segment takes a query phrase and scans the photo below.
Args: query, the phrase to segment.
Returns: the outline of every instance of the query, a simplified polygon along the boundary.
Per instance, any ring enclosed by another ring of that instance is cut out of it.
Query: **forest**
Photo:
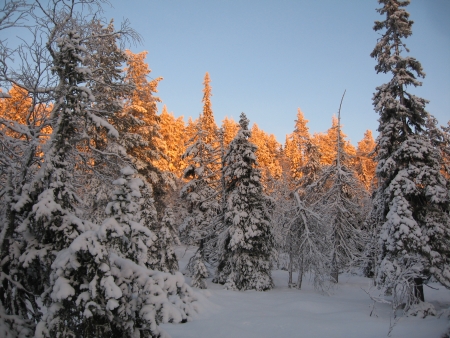
[[[331,117],[328,131],[310,134],[307,117],[299,107],[283,144],[241,113],[238,122],[229,117],[218,123],[214,119],[211,76],[207,71],[204,76],[201,113],[187,121],[164,108],[158,112],[158,84],[162,78],[152,78],[146,52],[132,53],[129,48],[141,38],[126,19],[121,25],[102,17],[103,0],[5,0],[0,7],[0,173],[0,337],[170,337],[160,325],[192,322],[202,309],[202,291],[214,283],[228,290],[274,292],[273,270],[286,271],[286,287],[302,291],[308,280],[323,298],[340,284],[340,275],[347,273],[369,278],[378,295],[368,293],[366,298],[380,304],[389,304],[393,316],[436,316],[438,311],[426,298],[424,288],[429,282],[450,290],[450,121],[442,126],[426,109],[427,100],[407,91],[420,85],[425,74],[419,61],[409,55],[404,40],[412,34],[412,23],[406,8],[410,1],[378,0],[380,20],[375,22],[374,30],[381,33],[370,56],[376,61],[375,72],[389,75],[389,81],[374,88],[373,107],[380,119],[376,140],[368,129],[356,147],[350,143],[341,126],[341,107],[346,93],[336,105],[337,114]],[[8,46],[7,31],[24,26],[31,36],[13,47]],[[182,268],[175,251],[187,247],[194,251]]]

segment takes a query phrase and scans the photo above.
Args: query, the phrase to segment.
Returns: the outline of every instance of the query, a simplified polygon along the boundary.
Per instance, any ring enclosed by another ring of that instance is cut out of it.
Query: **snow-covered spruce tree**
[[[319,178],[322,173],[323,167],[321,163],[321,155],[319,147],[311,141],[308,141],[305,146],[305,153],[307,157],[306,163],[299,169],[302,175],[298,182],[299,192],[303,193],[307,187],[315,182]]]
[[[105,212],[112,216],[107,218],[100,227],[83,233],[74,239],[70,246],[58,253],[52,266],[53,270],[51,277],[53,287],[49,295],[52,302],[42,320],[38,325],[37,335],[53,337],[57,335],[83,337],[160,337],[166,334],[157,326],[161,323],[173,322],[177,323],[189,320],[195,312],[195,296],[179,272],[172,274],[149,270],[147,251],[153,245],[155,237],[149,229],[144,226],[141,217],[141,208],[142,202],[140,190],[143,185],[143,180],[133,177],[136,170],[126,167],[121,170],[122,176],[113,182],[116,188]]]
[[[101,223],[106,216],[104,212],[109,198],[109,193],[113,188],[111,183],[119,174],[120,169],[127,161],[126,150],[119,144],[120,140],[109,133],[102,125],[106,121],[112,122],[116,115],[122,114],[124,96],[130,95],[132,86],[124,83],[123,63],[127,60],[125,52],[119,45],[123,36],[117,34],[112,19],[107,26],[97,19],[87,24],[84,38],[85,42],[84,63],[91,71],[88,75],[86,85],[91,91],[95,99],[89,109],[102,119],[91,125],[87,132],[92,140],[88,145],[91,164],[89,170],[84,170],[84,177],[79,181],[86,182],[83,193],[83,198],[86,206],[84,216],[94,222]]]
[[[205,265],[204,259],[203,246],[203,242],[205,241],[201,240],[199,248],[196,253],[193,260],[193,273],[191,285],[192,287],[196,287],[202,289],[206,289],[207,285],[205,279],[209,277],[209,272]]]
[[[186,217],[180,227],[182,239],[186,243],[201,246],[202,250],[199,249],[198,254],[202,255],[201,262],[206,262],[211,260],[215,254],[214,250],[203,250],[204,246],[211,248],[216,246],[217,236],[217,218],[220,212],[219,197],[220,185],[218,169],[219,165],[220,156],[217,149],[212,144],[207,143],[209,134],[203,127],[202,118],[200,118],[195,127],[196,132],[190,141],[191,145],[187,149],[182,158],[186,160],[188,165],[184,172],[184,178],[189,180],[183,187],[180,194],[181,198],[185,201],[187,209]],[[203,273],[195,269],[202,266],[196,264],[197,257],[193,256],[187,266],[187,270],[191,275]]]
[[[161,101],[155,94],[161,77],[148,81],[147,77],[151,71],[145,61],[147,52],[143,52],[135,54],[128,50],[126,50],[127,61],[125,71],[125,83],[133,88],[130,94],[125,95],[124,107],[119,114],[115,114],[111,119],[111,123],[116,127],[120,134],[119,144],[125,149],[128,156],[134,164],[140,174],[152,185],[155,207],[159,215],[162,216],[165,208],[165,197],[171,189],[175,189],[175,183],[173,174],[160,170],[157,166],[157,159],[165,156],[163,152],[164,140],[159,132],[160,128],[159,123],[161,118],[157,114],[157,102]]]
[[[175,273],[178,269],[178,261],[175,252],[174,246],[180,243],[178,236],[178,232],[175,225],[175,217],[171,208],[167,207],[159,227],[155,229],[157,239],[155,243],[156,251],[156,259],[151,264],[149,268],[165,272]]]
[[[260,181],[261,175],[260,171],[257,167],[255,152],[257,147],[249,142],[250,132],[248,128],[249,121],[243,112],[240,116],[240,130],[230,145],[224,159],[224,166],[223,171],[225,182],[225,194],[226,198],[225,215],[225,221],[226,229],[221,236],[220,246],[221,252],[220,259],[216,274],[216,278],[219,283],[226,283],[228,288],[242,290],[248,290],[252,289],[262,291],[271,289],[273,285],[271,274],[271,257],[273,253],[274,241],[270,225],[270,214],[273,207],[273,200],[264,194],[262,185]]]
[[[363,223],[363,227],[366,232],[366,236],[364,239],[364,248],[360,262],[360,266],[364,275],[369,278],[373,278],[374,285],[377,285],[377,273],[379,266],[378,261],[380,248],[379,244],[380,236],[380,226],[383,222],[384,216],[384,200],[382,195],[374,193],[372,196],[372,202],[367,217]]]
[[[317,180],[306,188],[304,193],[307,197],[307,205],[320,214],[324,226],[328,227],[330,251],[331,269],[331,276],[337,284],[338,281],[339,270],[348,267],[358,257],[363,245],[361,230],[360,230],[362,219],[361,213],[366,192],[356,175],[345,163],[348,163],[348,155],[345,151],[340,138],[340,113],[341,107],[340,105],[337,125],[336,156],[334,162],[323,170]]]
[[[394,307],[406,302],[406,308],[417,299],[424,300],[422,282],[431,275],[446,287],[450,287],[450,236],[449,199],[446,180],[440,172],[441,160],[439,150],[432,145],[427,128],[427,123],[432,117],[425,110],[426,100],[406,92],[408,86],[420,87],[421,83],[416,77],[425,77],[420,62],[411,57],[401,55],[403,51],[409,51],[402,40],[412,34],[411,27],[413,23],[404,8],[410,1],[388,0],[378,0],[382,7],[377,10],[381,15],[386,15],[385,21],[375,21],[374,31],[383,31],[371,55],[377,60],[376,73],[392,73],[392,78],[389,82],[378,87],[373,99],[374,110],[380,115],[377,142],[377,158],[378,163],[376,171],[379,186],[374,200],[379,202],[378,210],[382,211],[379,224],[374,225],[379,229],[380,241],[379,267],[377,273],[378,285],[394,292]]]
[[[80,37],[75,31],[69,30],[66,34],[62,33],[57,41],[57,50],[50,46],[54,59],[54,72],[58,74],[59,82],[55,96],[59,99],[54,103],[51,117],[53,132],[44,149],[43,164],[32,182],[23,189],[21,198],[15,205],[16,211],[26,217],[19,231],[26,233],[26,249],[21,258],[24,268],[29,269],[28,273],[35,278],[31,289],[38,294],[49,287],[49,277],[54,254],[64,248],[69,246],[72,240],[91,226],[77,217],[75,213],[78,200],[71,182],[76,163],[76,144],[80,137],[80,133],[84,128],[84,124],[89,123],[89,115],[87,108],[91,100],[92,96],[88,89],[78,85],[85,81],[86,68],[81,67],[81,55]]]
[[[217,149],[210,144],[206,142],[206,132],[203,128],[201,118],[196,125],[196,132],[192,140],[189,140],[191,144],[181,158],[187,160],[188,164],[184,172],[184,178],[189,180],[182,189],[180,195],[187,203],[188,215],[181,227],[181,231],[185,242],[198,245],[199,240],[207,236],[212,220],[219,210],[218,195],[217,189],[219,184],[218,178],[218,173],[214,170],[218,165],[220,157]]]
[[[8,295],[8,299],[1,299],[6,320],[22,336],[32,332],[41,315],[38,303],[42,301],[44,305],[48,305],[48,293],[51,282],[49,278],[52,262],[57,252],[68,245],[76,235],[94,226],[90,222],[80,219],[80,198],[76,195],[73,181],[83,182],[91,164],[93,159],[97,160],[89,146],[93,144],[91,131],[96,129],[103,135],[118,136],[117,132],[104,118],[103,111],[94,108],[101,99],[93,96],[88,84],[93,75],[89,68],[83,67],[86,62],[86,31],[90,32],[88,22],[91,12],[79,13],[75,7],[81,5],[94,10],[98,2],[94,0],[84,0],[70,3],[54,0],[40,6],[30,6],[29,17],[34,20],[31,25],[35,25],[34,40],[30,43],[24,41],[20,48],[23,52],[23,64],[18,71],[2,67],[0,80],[17,84],[32,98],[27,112],[22,116],[27,125],[6,122],[13,133],[26,135],[27,142],[21,142],[25,147],[13,142],[7,154],[21,160],[10,166],[10,172],[15,173],[11,180],[7,210],[11,221],[5,229],[9,240],[2,242],[2,262],[14,263],[14,267],[9,266],[7,274],[2,265],[1,295]],[[103,83],[105,91],[120,88],[113,83]],[[103,41],[112,36],[118,36],[119,32],[103,32]],[[9,55],[2,52],[2,64],[7,66]],[[21,2],[15,1],[7,4],[20,9]],[[48,37],[47,43],[42,46],[42,36]],[[13,317],[20,313],[25,321]],[[121,30],[120,36],[127,36],[128,32]],[[13,243],[7,247],[3,250],[4,243]],[[4,259],[3,253],[10,255],[9,259]],[[47,109],[48,102],[52,103],[51,109]],[[31,59],[36,65],[30,65]]]
[[[13,208],[21,225],[14,229],[19,236],[24,239],[14,251],[16,261],[20,263],[16,266],[15,287],[13,294],[19,295],[24,289],[29,297],[30,306],[25,306],[26,318],[32,318],[34,323],[40,320],[39,302],[49,308],[53,302],[50,293],[54,286],[51,277],[54,259],[58,252],[68,247],[76,237],[85,231],[93,228],[93,224],[78,217],[79,213],[80,200],[73,185],[74,177],[90,162],[86,152],[90,139],[88,131],[92,125],[99,125],[112,135],[117,136],[117,131],[107,122],[91,110],[95,98],[85,85],[91,73],[89,69],[83,66],[85,49],[82,38],[78,33],[80,27],[85,27],[85,21],[78,21],[74,2],[67,6],[56,1],[48,5],[48,11],[38,6],[32,16],[37,22],[37,38],[45,35],[49,38],[46,47],[48,57],[39,61],[43,67],[52,67],[52,74],[45,78],[48,82],[42,83],[42,78],[36,78],[36,84],[30,81],[25,83],[36,85],[32,90],[47,94],[47,99],[53,102],[50,118],[51,135],[41,150],[39,171],[20,189],[20,196],[14,198]],[[95,5],[95,1],[82,1],[77,3],[91,4]],[[39,16],[39,10],[44,17]]]
[[[190,180],[182,189],[181,193],[181,197],[187,200],[189,213],[182,228],[188,227],[191,237],[198,246],[199,244],[199,239],[204,238],[210,230],[206,230],[206,227],[210,228],[211,220],[218,213],[218,194],[220,162],[218,129],[215,121],[211,103],[212,89],[210,84],[211,80],[207,71],[204,78],[203,99],[203,110],[193,128],[191,128],[192,137],[187,142],[187,148],[181,159],[188,160],[188,165],[184,172],[183,177]]]
[[[297,120],[295,120],[295,128],[292,134],[286,136],[285,149],[285,154],[289,160],[290,163],[292,176],[296,179],[302,178],[302,173],[298,171],[303,167],[304,167],[307,160],[307,144],[311,143],[311,136],[309,132],[309,128],[307,126],[308,120],[305,119],[303,113],[299,107],[298,109],[297,116]]]

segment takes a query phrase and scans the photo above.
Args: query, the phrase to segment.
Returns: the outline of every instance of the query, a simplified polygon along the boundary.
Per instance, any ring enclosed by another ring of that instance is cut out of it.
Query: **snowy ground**
[[[340,275],[339,285],[332,292],[331,297],[318,294],[306,280],[301,291],[287,288],[287,272],[278,270],[273,272],[275,288],[268,292],[247,291],[243,292],[224,290],[223,286],[211,283],[208,279],[208,291],[198,291],[208,297],[198,318],[191,322],[177,325],[169,324],[161,326],[174,338],[247,338],[322,337],[345,338],[386,337],[389,329],[391,313],[388,304],[376,304],[373,315],[369,316],[373,303],[362,289],[368,289],[370,285],[369,279],[350,275]],[[439,338],[448,326],[448,319],[431,317],[423,319],[412,317],[402,317],[393,330],[391,337],[426,338]],[[450,292],[441,286],[432,284],[440,290],[425,288],[425,298],[439,310],[450,307]],[[184,248],[177,248],[177,254],[180,259],[180,266],[182,269],[193,252],[191,248],[185,253]]]

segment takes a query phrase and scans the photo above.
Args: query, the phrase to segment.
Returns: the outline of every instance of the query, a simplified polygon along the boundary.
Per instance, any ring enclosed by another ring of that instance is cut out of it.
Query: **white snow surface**
[[[211,278],[207,279],[208,290],[193,290],[208,297],[209,301],[202,302],[203,309],[194,321],[182,324],[165,324],[160,326],[173,338],[274,338],[295,337],[372,338],[387,337],[392,316],[390,305],[377,303],[371,317],[373,302],[363,289],[370,290],[371,279],[348,274],[340,274],[338,287],[330,291],[330,296],[322,295],[316,292],[306,276],[302,290],[292,289],[287,287],[288,275],[287,271],[275,270],[273,274],[275,288],[266,292],[225,290],[222,285],[212,283]],[[447,316],[443,314],[440,318],[429,316],[424,319],[416,317],[400,317],[391,334],[392,338],[426,338],[440,337],[446,330],[449,324]],[[430,283],[431,286],[440,290],[434,290],[425,286],[424,290],[426,301],[434,305],[438,313],[450,307],[450,291],[436,283]],[[181,272],[197,248],[180,246],[176,250]],[[190,283],[190,278],[186,277],[187,282]]]

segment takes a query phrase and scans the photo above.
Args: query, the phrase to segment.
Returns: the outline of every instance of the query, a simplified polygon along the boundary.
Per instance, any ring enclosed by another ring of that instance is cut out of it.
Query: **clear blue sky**
[[[111,0],[112,8],[105,5],[105,18],[115,18],[116,26],[126,17],[144,40],[142,44],[130,47],[133,52],[148,51],[147,62],[152,70],[151,77],[164,77],[159,87],[159,96],[175,116],[197,117],[202,109],[202,83],[206,70],[210,73],[213,93],[212,102],[217,124],[226,116],[238,119],[240,112],[245,112],[251,121],[267,132],[275,134],[279,142],[284,143],[285,135],[293,130],[298,106],[309,121],[310,133],[325,131],[331,126],[331,116],[337,112],[342,94],[347,90],[342,109],[342,122],[346,133],[354,145],[362,138],[366,129],[371,129],[376,134],[378,115],[373,111],[372,96],[377,86],[387,81],[388,77],[374,73],[375,60],[369,57],[379,35],[372,29],[374,21],[384,19],[374,10],[380,6],[376,0],[167,0]],[[412,0],[407,9],[414,23],[412,36],[406,40],[411,55],[420,61],[427,75],[421,88],[412,92],[431,101],[427,108],[444,126],[450,118],[450,0]]]
[[[242,111],[261,128],[277,137],[278,141],[284,143],[285,135],[293,130],[297,107],[301,108],[309,122],[310,132],[326,131],[330,127],[332,115],[337,112],[343,91],[347,90],[342,109],[342,120],[344,131],[355,145],[363,136],[366,129],[377,130],[377,116],[372,107],[372,96],[376,86],[386,82],[386,76],[376,74],[374,70],[375,61],[369,55],[375,45],[378,34],[372,30],[374,20],[384,19],[374,10],[379,7],[377,0],[294,0],[196,1],[112,0],[113,8],[106,8],[105,17],[115,17],[116,23],[127,17],[133,26],[144,38],[143,44],[130,48],[135,52],[145,50],[149,52],[147,60],[152,70],[151,77],[165,77],[159,87],[159,96],[175,116],[197,117],[202,108],[202,83],[206,70],[210,73],[213,92],[212,103],[217,124],[227,115],[237,120]],[[413,92],[429,100],[428,111],[437,117],[441,124],[446,124],[450,116],[450,0],[413,0],[407,8],[414,23],[412,36],[405,41],[411,50],[409,55],[417,58],[422,64],[427,75],[421,88]]]

